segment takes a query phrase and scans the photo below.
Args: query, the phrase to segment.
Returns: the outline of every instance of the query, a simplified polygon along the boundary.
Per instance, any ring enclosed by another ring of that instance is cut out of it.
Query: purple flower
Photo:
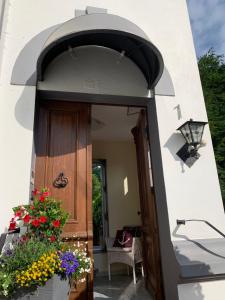
[[[72,252],[67,251],[60,257],[61,261],[61,268],[65,269],[65,273],[67,276],[71,276],[76,270],[79,266],[79,262],[78,261]]]
[[[5,256],[11,256],[13,253],[14,252],[10,249],[7,249],[4,253]]]

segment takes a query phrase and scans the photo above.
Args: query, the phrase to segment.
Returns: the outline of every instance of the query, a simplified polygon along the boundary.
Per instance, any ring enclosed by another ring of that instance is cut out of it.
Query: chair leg
[[[143,262],[141,265],[141,269],[142,277],[144,277],[144,273]]]
[[[133,266],[133,277],[134,285],[136,285],[136,276],[135,267],[135,263]]]
[[[108,267],[108,276],[110,282],[111,280],[111,267],[109,262]]]

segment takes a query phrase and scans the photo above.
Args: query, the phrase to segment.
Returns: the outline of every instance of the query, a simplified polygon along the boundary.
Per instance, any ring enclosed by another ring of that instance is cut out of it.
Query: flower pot
[[[61,280],[59,276],[55,275],[52,279],[48,280],[45,286],[41,287],[39,287],[35,293],[31,295],[31,294],[26,295],[15,300],[62,300],[67,300],[68,298],[70,288],[69,284],[69,280]]]

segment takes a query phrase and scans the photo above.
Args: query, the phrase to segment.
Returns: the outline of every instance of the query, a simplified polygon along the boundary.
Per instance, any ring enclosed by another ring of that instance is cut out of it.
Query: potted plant
[[[12,242],[5,246],[0,257],[0,299],[18,299],[22,300],[29,299],[40,299],[58,300],[67,299],[70,286],[69,283],[75,280],[83,280],[87,273],[91,272],[91,259],[88,257],[85,249],[80,247],[79,243],[69,247],[68,243],[63,243],[60,237],[64,225],[69,215],[61,208],[61,203],[50,196],[47,189],[44,189],[40,192],[36,190],[33,192],[34,196],[34,200],[28,205],[23,205],[13,208],[14,215],[10,222],[9,230],[12,231],[19,227],[26,228],[25,233],[13,239]]]

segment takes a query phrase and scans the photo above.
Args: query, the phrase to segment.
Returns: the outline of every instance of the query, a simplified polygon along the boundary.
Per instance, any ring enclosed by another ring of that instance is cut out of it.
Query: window
[[[92,166],[92,207],[93,213],[92,211],[93,217],[93,241],[94,251],[103,251],[105,248],[105,239],[108,235],[108,220],[107,197],[106,174],[106,160],[94,160]]]

